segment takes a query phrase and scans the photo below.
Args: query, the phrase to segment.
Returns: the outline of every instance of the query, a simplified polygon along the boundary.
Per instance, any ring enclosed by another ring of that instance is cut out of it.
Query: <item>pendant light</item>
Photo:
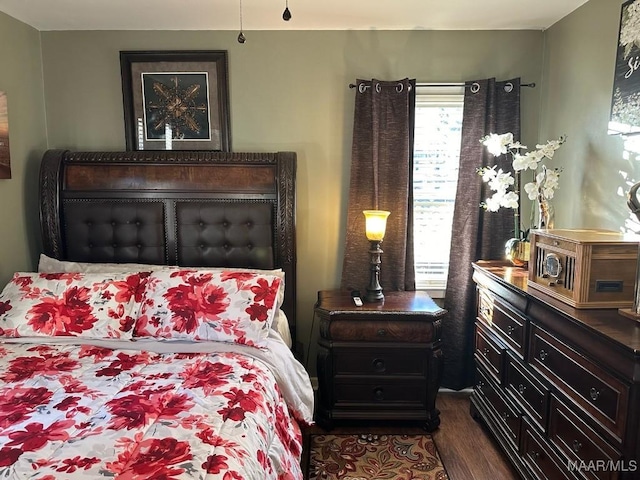
[[[291,13],[288,7],[288,0],[286,0],[286,4],[285,9],[282,15],[283,20],[285,21],[289,21],[292,17]]]
[[[238,35],[237,40],[240,44],[244,44],[246,42],[246,38],[243,33],[242,9],[242,0],[239,0],[239,9],[240,27],[240,31]]]

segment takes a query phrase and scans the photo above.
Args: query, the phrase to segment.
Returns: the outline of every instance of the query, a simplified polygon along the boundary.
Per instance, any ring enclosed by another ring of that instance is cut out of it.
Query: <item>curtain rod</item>
[[[471,88],[474,93],[479,90],[480,86],[477,82],[471,84],[461,83],[416,83],[416,87],[460,87]],[[522,87],[526,87],[535,88],[536,84],[533,82],[529,83],[525,83],[519,85]],[[505,84],[505,91],[510,92],[513,88],[513,84],[509,82]],[[358,86],[355,84],[349,84],[349,88],[355,88]],[[363,89],[369,88],[369,85],[363,85]]]

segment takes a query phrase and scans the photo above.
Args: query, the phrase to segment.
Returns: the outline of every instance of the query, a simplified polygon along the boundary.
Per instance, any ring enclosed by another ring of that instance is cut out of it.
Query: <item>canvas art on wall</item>
[[[124,52],[120,54],[125,120],[126,145],[128,150],[202,150],[231,151],[227,66],[227,51],[164,51]]]
[[[640,0],[628,0],[622,6],[617,51],[610,119],[608,128],[609,134],[631,134],[640,133]]]
[[[0,179],[11,179],[9,137],[8,112],[6,92],[0,92]]]

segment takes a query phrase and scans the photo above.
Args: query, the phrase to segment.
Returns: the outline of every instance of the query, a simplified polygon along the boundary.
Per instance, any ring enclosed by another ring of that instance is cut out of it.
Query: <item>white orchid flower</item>
[[[515,179],[512,177],[511,172],[503,172],[502,169],[499,169],[496,175],[493,179],[489,181],[489,186],[492,190],[500,192],[505,192],[509,187],[515,183]]]
[[[497,174],[498,173],[494,170],[498,167],[495,164],[494,166],[490,168],[488,167],[481,169],[479,173],[482,175],[482,181],[486,183],[492,180]]]
[[[534,182],[530,182],[526,184],[525,183],[524,189],[527,194],[529,199],[532,200],[536,200],[538,196],[539,191],[538,189],[538,185]]]
[[[501,196],[498,192],[492,196],[486,199],[485,203],[485,207],[487,211],[493,212],[497,212],[499,209],[501,205]]]
[[[492,133],[488,135],[481,139],[481,143],[485,146],[490,153],[495,156],[499,156],[508,152],[508,147],[513,141],[513,133],[508,133],[500,135]]]
[[[501,202],[501,206],[507,208],[516,209],[518,208],[519,200],[519,195],[512,191],[511,191],[502,197]]]
[[[559,177],[561,172],[560,168],[548,169],[544,163],[544,159],[552,159],[555,153],[566,140],[564,135],[555,140],[550,140],[543,144],[538,144],[534,150],[526,151],[527,147],[518,142],[514,142],[513,134],[509,132],[504,134],[490,134],[483,137],[480,141],[492,155],[497,156],[510,153],[512,157],[512,164],[513,172],[498,169],[496,165],[479,169],[478,172],[482,177],[483,182],[487,183],[490,189],[495,193],[480,205],[488,211],[494,212],[502,208],[518,209],[521,191],[513,191],[513,186],[519,183],[520,176],[528,170],[533,171],[534,181],[525,184],[523,188],[529,199],[533,201],[553,198],[555,192],[559,187]],[[516,236],[519,236],[520,228],[517,216],[514,215]]]
[[[514,155],[513,165],[514,171],[532,170],[536,170],[541,159],[533,152],[529,152],[521,156],[520,154]]]

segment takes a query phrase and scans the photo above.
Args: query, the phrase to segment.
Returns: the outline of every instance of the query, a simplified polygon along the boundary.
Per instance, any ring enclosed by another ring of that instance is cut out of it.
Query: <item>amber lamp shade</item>
[[[387,218],[390,213],[389,211],[375,210],[365,210],[363,212],[365,216],[365,227],[367,239],[371,241],[382,241],[385,235]]]
[[[365,217],[365,224],[366,236],[370,243],[370,248],[369,252],[371,256],[370,267],[370,279],[364,299],[368,302],[380,302],[384,300],[384,296],[379,282],[381,257],[383,252],[380,246],[385,234],[387,218],[391,212],[378,210],[363,210]]]

